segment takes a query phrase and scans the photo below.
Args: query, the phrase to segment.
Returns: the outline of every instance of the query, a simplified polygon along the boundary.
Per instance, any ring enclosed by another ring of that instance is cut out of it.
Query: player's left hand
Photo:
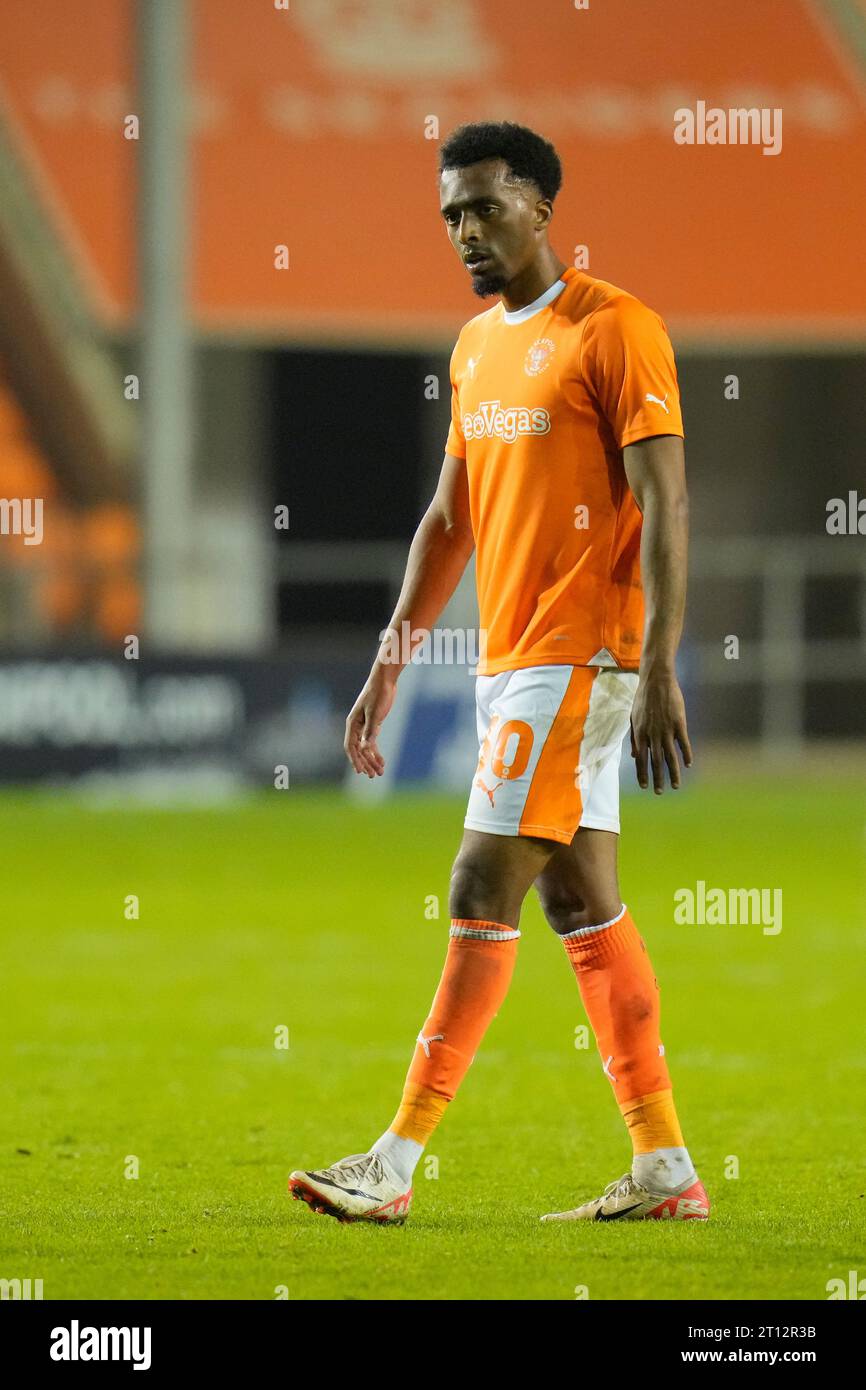
[[[650,673],[646,677],[642,672],[631,715],[631,753],[635,761],[637,780],[642,790],[648,786],[648,756],[651,761],[654,793],[661,794],[664,789],[664,770],[667,765],[671,788],[676,789],[681,785],[681,772],[677,749],[679,744],[685,768],[692,766],[692,754],[688,736],[684,700],[675,675]]]

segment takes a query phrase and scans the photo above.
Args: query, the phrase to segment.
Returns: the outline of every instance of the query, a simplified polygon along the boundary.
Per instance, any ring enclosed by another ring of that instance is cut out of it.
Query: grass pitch
[[[621,863],[624,895],[650,948],[662,990],[662,1029],[686,1139],[714,1205],[710,1223],[541,1226],[537,1216],[590,1198],[630,1166],[625,1132],[594,1047],[574,1047],[583,1014],[574,977],[533,896],[524,910],[519,962],[511,993],[418,1171],[413,1216],[402,1230],[339,1225],[287,1200],[286,1173],[365,1149],[393,1117],[413,1045],[440,972],[447,939],[447,874],[461,834],[463,801],[423,795],[368,810],[332,794],[283,793],[221,811],[89,811],[60,796],[11,796],[0,801],[2,950],[3,954],[0,1277],[42,1279],[45,1298],[275,1299],[517,1299],[721,1299],[826,1299],[826,1280],[866,1270],[866,1165],[864,1161],[863,926],[866,897],[865,798],[851,785],[790,778],[781,785],[693,786],[676,796],[626,798]],[[672,894],[703,879],[708,886],[783,889],[783,931],[772,937],[756,926],[676,926]],[[126,919],[126,899],[138,895],[139,919]],[[274,1047],[277,1029],[288,1029],[288,1049]]]

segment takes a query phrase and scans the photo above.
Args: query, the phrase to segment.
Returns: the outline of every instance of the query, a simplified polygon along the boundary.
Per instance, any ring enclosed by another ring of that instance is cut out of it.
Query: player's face
[[[466,266],[475,293],[482,298],[500,292],[531,263],[538,251],[540,232],[547,220],[545,200],[539,199],[531,184],[506,182],[510,172],[502,159],[488,159],[462,169],[445,170],[440,177],[440,208],[452,245]]]

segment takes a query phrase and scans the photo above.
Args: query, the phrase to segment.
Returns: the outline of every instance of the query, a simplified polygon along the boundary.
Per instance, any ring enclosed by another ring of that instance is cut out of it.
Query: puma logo
[[[431,1055],[430,1050],[430,1045],[436,1041],[444,1041],[446,1035],[433,1035],[429,1038],[424,1037],[423,1032],[419,1032],[416,1042],[421,1044],[425,1052],[425,1056],[429,1059]]]
[[[659,398],[651,393],[647,393],[645,398],[647,402],[655,403],[660,405],[664,409],[667,414],[670,414],[669,408],[666,403],[667,399],[667,395],[662,399]]]
[[[475,785],[484,791],[490,799],[491,808],[494,808],[494,793],[503,784],[500,780],[492,789],[487,787],[480,778],[476,778]]]

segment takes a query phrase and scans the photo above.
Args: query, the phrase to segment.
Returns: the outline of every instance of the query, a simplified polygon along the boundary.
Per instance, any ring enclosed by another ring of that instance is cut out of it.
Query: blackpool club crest
[[[536,376],[543,372],[550,363],[556,344],[550,338],[540,338],[534,342],[527,352],[524,364],[524,370],[527,375]]]

